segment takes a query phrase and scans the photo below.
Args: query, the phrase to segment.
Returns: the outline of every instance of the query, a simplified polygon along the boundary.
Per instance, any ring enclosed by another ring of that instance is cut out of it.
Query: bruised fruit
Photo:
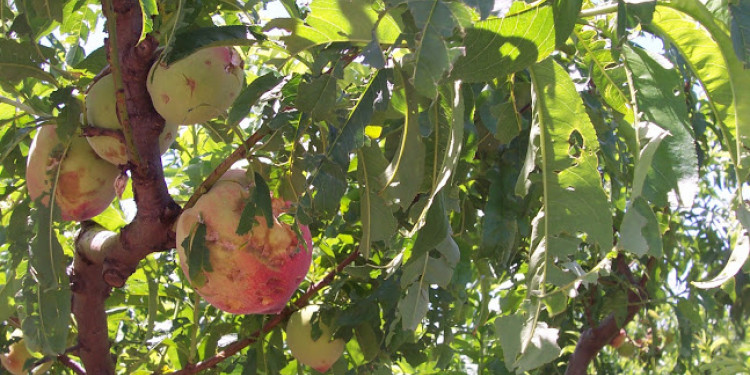
[[[93,84],[86,95],[86,109],[87,121],[90,126],[107,129],[118,130],[123,129],[117,117],[114,80],[112,75],[106,75]],[[117,165],[126,164],[128,160],[125,142],[118,138],[105,135],[87,137],[88,142],[97,154],[106,161]],[[179,124],[167,122],[159,137],[160,152],[164,153],[176,138]]]
[[[244,79],[241,59],[237,51],[230,47],[214,47],[200,50],[189,56],[170,65],[166,65],[158,61],[153,65],[148,77],[147,87],[154,106],[159,114],[169,123],[186,124],[192,124],[205,122],[218,116],[226,111],[240,93]]]
[[[309,270],[312,253],[312,240],[308,228],[300,224],[298,229],[305,241],[299,240],[295,231],[289,224],[279,222],[278,216],[288,209],[288,205],[279,199],[272,199],[273,224],[269,229],[266,219],[259,216],[254,218],[255,223],[246,234],[237,234],[238,225],[253,188],[250,180],[242,170],[230,170],[205,194],[198,199],[195,205],[182,213],[176,224],[176,241],[183,272],[191,279],[190,267],[194,263],[188,262],[187,251],[207,251],[193,243],[187,250],[182,245],[190,235],[189,243],[196,239],[199,226],[205,225],[205,248],[208,252],[209,267],[204,266],[191,283],[199,294],[214,306],[224,311],[237,314],[264,313],[276,313],[282,310]]]
[[[116,166],[100,158],[93,150],[82,136],[74,135],[67,150],[58,138],[55,126],[44,126],[39,129],[30,147],[27,161],[26,178],[29,194],[34,201],[41,196],[43,205],[49,204],[53,178],[57,177],[55,204],[60,208],[62,220],[84,221],[93,217],[105,210],[115,197],[114,183],[120,172]]]
[[[0,362],[7,371],[14,375],[24,375],[30,373],[35,375],[45,373],[51,366],[50,361],[38,366],[30,372],[24,372],[24,365],[26,361],[32,358],[32,357],[23,339],[10,345],[8,353],[0,354]]]
[[[313,340],[311,335],[313,328],[313,315],[320,309],[320,305],[308,305],[297,311],[292,314],[286,326],[287,343],[293,356],[301,363],[307,365],[320,372],[325,372],[341,357],[344,347],[344,341],[341,339],[332,340],[331,332],[329,327],[319,320],[318,323],[321,333],[317,340]]]

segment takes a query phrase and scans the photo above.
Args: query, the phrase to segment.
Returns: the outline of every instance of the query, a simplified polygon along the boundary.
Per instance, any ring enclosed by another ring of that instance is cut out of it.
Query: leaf
[[[429,299],[426,285],[415,282],[407,289],[405,297],[399,301],[398,308],[398,312],[401,318],[403,330],[415,331],[427,313],[429,305]]]
[[[442,78],[450,69],[452,63],[459,54],[450,52],[444,39],[451,36],[458,25],[457,16],[453,14],[453,9],[446,3],[440,0],[408,0],[407,4],[411,13],[414,18],[416,26],[422,34],[415,51],[415,70],[412,78],[414,86],[418,92],[427,97],[432,98],[437,95],[437,88]]]
[[[237,45],[250,46],[255,44],[260,40],[265,40],[265,37],[257,26],[230,25],[228,26],[216,26],[193,29],[177,34],[174,39],[174,43],[166,49],[163,59],[165,63],[169,65],[182,59],[203,48],[219,46],[233,46]]]
[[[235,100],[229,112],[227,122],[230,126],[238,124],[243,119],[248,116],[252,109],[261,96],[279,84],[284,77],[279,77],[273,72],[271,72],[255,78],[249,85],[244,88],[240,94]]]
[[[360,193],[361,198],[360,209],[360,214],[362,225],[362,235],[360,243],[360,251],[365,259],[369,258],[371,242],[387,240],[396,233],[397,223],[390,208],[384,199],[377,194],[381,187],[378,183],[378,177],[387,166],[387,161],[383,156],[381,151],[377,145],[372,145],[368,147],[363,147],[358,154],[358,170],[361,184]]]
[[[520,343],[522,338],[523,316],[517,315],[511,315],[501,316],[495,319],[495,335],[499,338],[503,353],[505,364],[511,370],[515,370],[521,372],[532,370],[557,358],[560,354],[561,349],[557,344],[559,333],[559,329],[547,327],[546,323],[541,323],[530,340],[531,346],[526,352],[522,353]]]
[[[532,171],[538,168],[541,174],[542,208],[532,223],[531,250],[529,265],[529,293],[533,295],[545,295],[548,275],[553,269],[559,273],[563,272],[558,264],[575,254],[583,240],[579,235],[586,234],[586,242],[592,246],[597,246],[603,251],[609,250],[612,243],[612,221],[608,200],[600,181],[597,156],[598,142],[594,129],[586,113],[584,106],[568,73],[551,58],[530,67],[531,74],[534,115],[526,161],[516,190],[524,195],[530,186],[528,179]],[[520,353],[525,353],[535,335],[541,304],[538,298],[532,297]]]
[[[314,0],[309,4],[310,12],[304,21],[297,18],[275,18],[267,23],[264,30],[279,28],[287,31],[291,34],[281,38],[290,54],[295,55],[302,51],[318,45],[323,45],[335,42],[348,42],[362,44],[366,44],[373,40],[373,32],[381,44],[391,44],[395,42],[401,31],[401,27],[391,14],[380,15],[373,8],[370,2],[326,0]]]
[[[466,35],[464,39],[465,54],[456,61],[452,74],[453,79],[460,79],[467,82],[483,82],[496,78],[504,77],[509,74],[523,69],[536,62],[543,60],[554,50],[556,37],[553,7],[545,3],[501,18],[492,18],[478,22],[471,28],[466,29]]]
[[[742,268],[750,254],[750,241],[747,232],[743,231],[737,238],[733,249],[729,259],[723,270],[716,276],[710,280],[701,282],[692,282],[693,285],[702,289],[709,289],[718,287],[728,280],[734,277]]]
[[[552,5],[554,17],[555,37],[555,46],[559,47],[563,46],[571,34],[578,18],[582,5],[582,0],[555,0]]]
[[[206,245],[206,235],[207,229],[205,224],[201,223],[197,223],[195,227],[192,231],[192,235],[186,237],[182,244],[186,254],[188,267],[188,276],[195,287],[200,287],[204,285],[207,280],[204,271],[211,272],[212,268],[210,260],[210,250]]]
[[[731,16],[731,38],[733,43],[733,47],[738,59],[744,64],[745,69],[750,69],[750,3],[746,0],[741,0],[729,3],[729,9]]]
[[[430,193],[426,204],[412,228],[407,236],[411,236],[424,225],[427,214],[436,196],[446,185],[451,178],[460,158],[463,141],[464,119],[464,105],[460,82],[455,82],[451,85],[444,85],[440,90],[438,118],[432,121],[433,130],[430,140],[435,140],[430,151],[433,157],[426,160],[435,160],[428,173],[432,176],[430,180]]]
[[[628,251],[638,256],[642,256],[647,254],[657,257],[662,255],[662,239],[658,220],[652,209],[644,197],[639,196],[630,203],[624,216],[620,229],[620,240],[618,244],[618,248]]]
[[[407,111],[401,137],[401,141],[395,155],[381,176],[383,189],[378,194],[384,194],[390,200],[394,201],[404,208],[409,206],[419,191],[424,173],[425,147],[419,134],[418,107],[418,102],[413,86],[407,83],[402,71],[401,73],[404,82],[407,107]]]
[[[42,68],[42,65],[52,57],[54,52],[51,48],[26,42],[17,42],[13,40],[5,39],[0,39],[0,78],[15,84],[28,77],[35,78],[47,83],[57,84],[56,78]]]
[[[638,94],[635,99],[643,121],[648,121],[656,124],[670,132],[670,136],[663,140],[656,152],[643,192],[647,199],[658,206],[667,206],[667,194],[671,191],[677,191],[679,203],[687,207],[692,206],[692,201],[697,193],[698,163],[692,136],[686,129],[690,126],[682,87],[683,81],[677,71],[663,65],[652,58],[647,51],[625,45],[623,49],[627,64],[632,73],[633,85]]]
[[[696,0],[674,0],[664,4],[664,5],[685,13],[700,23],[709,33],[719,48],[726,64],[732,89],[734,108],[734,117],[736,121],[736,150],[737,154],[734,159],[736,167],[739,171],[738,178],[741,182],[747,182],[750,177],[750,153],[746,151],[750,149],[750,122],[742,120],[750,117],[750,90],[746,90],[750,85],[750,70],[745,70],[733,50],[731,41],[727,33],[725,25],[717,23],[713,15],[703,4]]]
[[[254,181],[255,185],[249,200],[245,205],[242,212],[236,233],[242,235],[248,233],[256,223],[256,216],[260,216],[264,217],[268,228],[273,228],[274,221],[270,189],[261,175],[257,171],[254,174]]]
[[[335,105],[338,91],[336,78],[331,74],[326,74],[315,78],[309,83],[302,82],[299,86],[299,93],[296,99],[296,104],[299,110],[309,112],[313,119],[318,120],[325,120],[331,115]]]
[[[312,203],[315,210],[330,215],[334,215],[339,209],[341,199],[347,189],[346,176],[338,164],[326,158],[322,163],[314,177],[311,186],[313,190],[313,199]]]
[[[142,30],[141,34],[139,38],[139,42],[145,38],[147,34],[153,31],[153,17],[158,15],[158,8],[155,0],[139,0],[139,4],[141,9],[142,19]]]

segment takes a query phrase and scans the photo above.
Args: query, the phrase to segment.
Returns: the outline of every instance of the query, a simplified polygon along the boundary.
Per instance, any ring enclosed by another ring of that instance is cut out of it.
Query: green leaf
[[[228,26],[217,26],[194,29],[181,33],[175,36],[174,43],[168,47],[163,58],[166,64],[171,64],[190,55],[196,51],[203,48],[219,46],[233,46],[237,45],[250,46],[265,38],[258,27],[254,26],[234,25]]]
[[[261,175],[257,171],[254,174],[254,187],[249,200],[243,209],[236,231],[236,234],[243,235],[249,232],[256,223],[256,216],[264,216],[267,227],[272,229],[274,221],[270,189]]]
[[[629,205],[623,219],[620,230],[620,240],[617,246],[638,256],[649,255],[657,257],[662,256],[662,239],[658,220],[652,209],[644,197],[640,196],[632,201]]]
[[[258,77],[251,82],[248,86],[244,88],[240,94],[233,103],[228,115],[227,123],[231,125],[236,125],[250,113],[253,107],[263,94],[264,94],[280,83],[283,77],[278,77],[275,73],[271,72]]]
[[[412,235],[424,225],[427,214],[436,196],[448,183],[454,172],[460,157],[463,141],[464,119],[464,104],[460,82],[455,82],[451,85],[447,84],[441,87],[437,111],[437,119],[432,119],[433,130],[430,139],[432,141],[430,153],[431,157],[426,158],[428,162],[427,171],[431,177],[429,181],[429,195],[426,203],[408,236]]]
[[[735,52],[738,58],[744,65],[746,69],[750,69],[750,3],[746,0],[740,0],[729,4],[729,9],[731,16],[731,37]]]
[[[313,206],[316,211],[322,212],[328,215],[334,215],[339,210],[341,199],[346,191],[347,185],[346,180],[346,176],[338,164],[326,158],[322,163],[314,177],[311,186],[313,190]]]
[[[14,296],[21,287],[21,281],[16,279],[14,273],[9,273],[6,275],[12,279],[6,280],[4,284],[0,285],[0,319],[5,322],[15,311],[15,306],[12,306],[11,302],[15,300]]]
[[[101,47],[96,49],[90,53],[81,61],[77,63],[74,67],[76,69],[82,69],[87,71],[93,74],[96,74],[102,70],[108,64],[106,56],[107,52],[106,47]]]
[[[42,68],[42,65],[52,57],[54,52],[51,48],[33,44],[29,42],[17,42],[13,40],[5,39],[0,39],[0,78],[15,84],[28,77],[35,78],[47,83],[57,84],[56,78]]]
[[[394,157],[380,177],[384,187],[379,194],[384,194],[390,200],[394,201],[402,207],[407,209],[419,191],[424,173],[425,147],[419,134],[418,107],[418,101],[413,86],[407,83],[402,70],[401,74],[404,82],[407,107],[406,117],[401,136],[401,141]]]
[[[139,40],[139,42],[143,40],[147,34],[153,31],[153,17],[158,15],[158,8],[155,0],[139,0],[139,4],[141,9],[142,19],[142,31]]]
[[[579,235],[586,234],[586,242],[592,246],[598,246],[601,251],[608,251],[612,244],[612,221],[608,199],[603,189],[599,175],[597,154],[598,142],[594,129],[569,74],[551,58],[531,67],[532,93],[534,97],[534,117],[526,162],[519,178],[518,191],[526,195],[531,183],[528,179],[533,170],[541,170],[542,208],[533,221],[529,267],[529,295],[545,295],[547,282],[556,281],[558,287],[565,278],[556,277],[548,279],[552,272],[563,274],[559,263],[565,263],[571,255],[575,254],[583,240]],[[525,353],[534,338],[542,302],[532,296],[520,352]]]
[[[467,82],[483,82],[502,77],[525,68],[536,62],[543,60],[554,50],[556,37],[553,7],[544,2],[540,5],[508,15],[502,18],[492,18],[476,23],[473,28],[468,28],[464,39],[465,55],[457,59],[452,73],[453,78],[463,80]]]
[[[397,223],[390,208],[384,199],[376,193],[382,188],[378,183],[378,176],[386,169],[387,161],[383,156],[381,151],[377,145],[363,147],[358,154],[358,170],[361,184],[360,193],[361,198],[360,207],[360,214],[362,225],[362,235],[360,243],[360,251],[365,259],[369,258],[371,243],[377,241],[386,241],[396,233]]]
[[[655,61],[647,51],[625,45],[623,49],[628,68],[632,73],[632,81],[637,94],[635,99],[641,115],[641,121],[649,121],[669,131],[670,135],[661,142],[652,163],[652,167],[647,178],[643,192],[647,199],[658,206],[667,206],[667,194],[674,189],[678,194],[679,202],[687,207],[691,206],[697,190],[698,171],[697,158],[692,136],[688,131],[689,122],[683,89],[683,80],[677,71],[663,65],[668,63]]]
[[[335,106],[338,92],[337,81],[333,74],[326,74],[315,78],[309,83],[302,82],[299,86],[299,93],[296,100],[296,104],[299,110],[309,112],[313,119],[318,120],[325,120],[330,117]]]
[[[211,272],[212,268],[210,260],[210,250],[206,245],[206,238],[207,228],[205,224],[201,223],[197,223],[195,227],[192,231],[192,235],[186,237],[182,244],[186,254],[188,269],[188,276],[195,287],[200,287],[204,285],[207,280],[204,271]]]
[[[582,0],[555,0],[552,5],[554,17],[555,37],[555,46],[558,47],[563,46],[571,34],[578,18],[582,5]]]
[[[746,230],[738,235],[732,252],[724,268],[720,273],[710,280],[699,282],[692,282],[693,285],[702,289],[709,289],[718,287],[725,283],[728,280],[734,277],[740,271],[750,255],[750,241],[748,238]]]
[[[736,167],[739,171],[738,176],[740,181],[747,182],[750,177],[750,152],[746,152],[750,149],[750,122],[744,121],[744,119],[750,118],[750,90],[746,90],[750,85],[750,70],[745,70],[743,65],[734,52],[731,40],[724,24],[718,23],[714,16],[703,4],[696,0],[672,0],[664,5],[685,13],[700,23],[709,33],[721,52],[729,75],[733,96],[735,126],[736,124],[736,150],[737,154],[734,159]]]
[[[380,15],[373,8],[371,2],[361,1],[314,0],[310,4],[310,13],[304,21],[297,18],[276,18],[267,23],[264,30],[270,30],[278,28],[288,31],[292,34],[281,38],[290,54],[294,55],[313,46],[329,44],[335,42],[349,42],[361,44],[366,44],[373,40],[373,31],[380,43],[391,44],[395,42],[401,31],[401,27],[391,14]]]
[[[427,289],[427,285],[424,285],[418,282],[415,282],[407,289],[405,297],[400,300],[398,304],[398,313],[401,318],[403,329],[413,331],[417,328],[427,313],[429,305],[429,298]]]
[[[515,370],[521,372],[532,370],[551,361],[559,356],[561,350],[557,343],[559,333],[559,329],[547,327],[546,323],[540,323],[538,328],[534,332],[534,336],[530,339],[531,345],[523,354],[521,350],[523,319],[521,315],[515,314],[511,315],[501,316],[495,319],[495,335],[499,338],[503,353],[505,364],[511,370]]]

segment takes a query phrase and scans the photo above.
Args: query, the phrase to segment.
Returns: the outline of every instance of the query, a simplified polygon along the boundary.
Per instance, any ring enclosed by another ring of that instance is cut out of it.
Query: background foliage
[[[238,45],[245,59],[246,86],[226,116],[198,125],[182,127],[177,141],[162,158],[168,190],[177,203],[185,204],[203,180],[253,132],[268,132],[244,164],[264,179],[275,194],[294,203],[296,220],[311,226],[315,247],[313,266],[298,295],[357,250],[361,254],[312,299],[346,344],[345,354],[330,371],[337,374],[443,373],[563,373],[582,333],[611,317],[628,333],[624,347],[604,347],[590,366],[601,373],[750,373],[750,339],[746,336],[750,306],[747,227],[750,220],[742,188],[748,182],[750,135],[750,2],[744,0],[578,1],[315,0],[305,5],[293,1],[141,0],[144,30],[157,38],[169,63],[199,48],[216,45]],[[105,20],[98,2],[90,0],[0,1],[0,280],[0,348],[23,334],[33,350],[52,357],[75,345],[79,323],[71,318],[66,267],[72,262],[77,223],[55,221],[28,198],[24,174],[30,141],[37,127],[56,123],[61,137],[69,137],[81,128],[84,90],[108,62],[100,37]],[[173,249],[146,257],[124,287],[114,289],[105,306],[117,373],[144,374],[184,369],[214,356],[230,343],[252,336],[271,316],[224,314],[201,300],[177,267]],[[288,374],[308,372],[288,354],[281,324],[207,373]],[[132,220],[137,207],[130,187],[95,222],[115,232]],[[61,362],[54,363],[53,373],[73,371]]]

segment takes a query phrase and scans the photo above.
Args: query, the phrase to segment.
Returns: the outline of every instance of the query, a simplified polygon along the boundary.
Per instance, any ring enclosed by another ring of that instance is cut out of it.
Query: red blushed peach
[[[122,128],[117,116],[114,80],[112,75],[106,75],[93,84],[87,93],[85,103],[86,107],[87,121],[89,125],[100,128],[118,130]],[[87,137],[88,142],[92,148],[100,157],[109,162],[116,165],[126,164],[128,160],[126,145],[118,138],[103,135]],[[179,124],[167,122],[159,138],[160,152],[164,153],[174,141],[177,136]]]
[[[168,66],[158,62],[153,65],[148,77],[147,86],[154,106],[157,111],[168,123],[189,124],[202,123],[217,117],[226,111],[239,94],[244,81],[243,64],[238,52],[233,47],[213,47],[199,50],[193,54]]]
[[[44,126],[39,129],[30,147],[27,162],[26,177],[29,194],[32,199],[42,198],[42,204],[49,205],[53,178],[57,176],[55,203],[60,208],[62,220],[82,221],[92,218],[105,210],[115,197],[114,181],[121,172],[116,166],[100,158],[91,148],[83,137],[74,135],[67,152],[57,136],[56,126]]]
[[[265,218],[255,217],[256,223],[248,233],[239,236],[236,232],[243,210],[250,196],[252,186],[242,171],[233,170],[228,172],[205,194],[199,198],[195,205],[182,213],[176,225],[176,241],[182,269],[186,275],[190,274],[185,250],[182,245],[186,238],[193,235],[199,223],[206,225],[205,244],[210,253],[209,258],[212,271],[204,271],[205,281],[202,285],[194,285],[196,291],[212,305],[226,312],[238,314],[255,314],[276,313],[282,310],[309,270],[312,254],[311,234],[306,226],[299,226],[304,242],[299,241],[292,227],[275,219],[288,207],[282,201],[274,199],[274,218],[272,228],[268,227]]]

